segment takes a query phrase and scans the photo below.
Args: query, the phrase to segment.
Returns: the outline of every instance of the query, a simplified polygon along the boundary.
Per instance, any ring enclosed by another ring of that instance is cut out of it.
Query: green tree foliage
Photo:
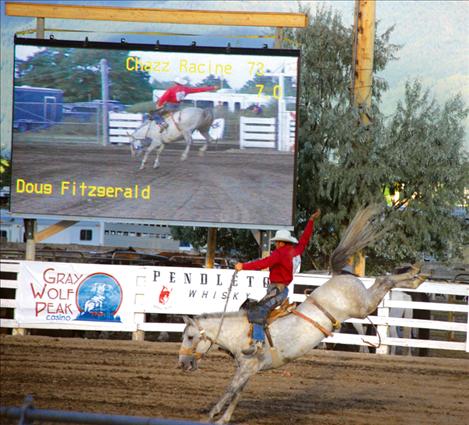
[[[239,91],[241,93],[258,94],[260,90],[260,86],[263,86],[262,91],[265,94],[273,94],[274,86],[278,84],[277,78],[269,76],[261,75],[256,75],[252,79],[247,81]]]
[[[217,255],[227,256],[241,261],[245,261],[259,257],[259,247],[255,239],[250,230],[229,229],[223,228],[217,230]],[[171,230],[174,238],[182,241],[191,243],[196,249],[206,248],[207,240],[208,228],[173,227]]]
[[[5,186],[10,186],[11,180],[11,161],[2,154],[0,157],[0,188],[4,187]]]
[[[152,99],[152,87],[149,82],[150,76],[146,71],[130,71],[126,69],[126,60],[129,52],[117,50],[96,50],[72,48],[49,48],[40,51],[26,60],[16,62],[16,84],[60,89],[64,91],[64,101],[69,102],[88,101],[101,98],[101,79],[100,62],[103,58],[107,59],[109,68],[109,91],[110,99],[118,100],[125,104],[133,104],[139,102],[147,101]]]
[[[469,182],[469,164],[467,155],[464,151],[464,130],[463,123],[468,114],[460,95],[453,97],[441,107],[435,100],[431,99],[429,90],[424,90],[419,81],[406,83],[405,98],[400,101],[387,129],[386,142],[382,149],[383,168],[389,180],[398,190],[398,196],[394,201],[396,224],[392,237],[388,237],[382,242],[381,253],[396,259],[415,258],[416,253],[423,252],[430,253],[439,259],[445,260],[460,254],[465,232],[464,223],[454,215],[455,206],[464,205],[464,188]]]
[[[301,83],[300,87],[298,184],[297,193],[298,197],[297,222],[301,223],[316,208],[322,209],[321,225],[314,238],[314,251],[318,267],[327,267],[326,260],[338,242],[341,232],[359,206],[381,199],[380,186],[384,177],[379,154],[381,137],[384,132],[383,122],[377,111],[377,103],[386,84],[382,81],[373,88],[372,125],[361,126],[359,112],[352,105],[351,97],[352,65],[352,29],[344,26],[340,15],[322,8],[314,17],[310,16],[310,25],[302,30],[289,31],[286,37],[292,47],[300,48],[302,55]],[[390,30],[376,37],[375,59],[374,63],[375,71],[381,71],[393,57],[397,47],[389,43]]]
[[[374,265],[414,260],[424,252],[431,252],[441,258],[446,258],[459,247],[461,224],[449,216],[452,209],[461,201],[463,190],[462,180],[467,170],[467,161],[462,152],[463,129],[462,124],[466,112],[459,96],[453,99],[442,109],[429,100],[429,92],[424,92],[418,83],[408,84],[404,103],[400,105],[390,123],[379,113],[379,101],[388,84],[382,79],[374,78],[371,110],[367,112],[372,122],[366,126],[360,124],[360,111],[353,107],[351,96],[352,30],[343,26],[339,15],[322,9],[315,17],[310,17],[311,24],[307,28],[290,32],[287,37],[302,50],[298,177],[298,222],[302,222],[314,208],[320,207],[324,212],[313,250],[321,267],[328,266],[325,261],[338,242],[341,232],[359,206],[376,201],[384,202],[383,188],[397,185],[404,189],[402,196],[408,201],[405,208],[396,208],[389,220],[395,220],[393,231],[372,249],[367,251]],[[399,46],[389,43],[392,28],[375,38],[374,73],[383,70],[388,62],[394,58]],[[451,153],[448,158],[443,158],[448,148]],[[409,195],[415,192],[419,195],[414,199]]]
[[[305,28],[286,32],[287,47],[301,48],[301,77],[299,107],[299,142],[296,231],[301,232],[307,218],[318,207],[323,213],[316,229],[311,248],[303,259],[304,268],[326,268],[331,252],[336,246],[343,230],[359,207],[374,202],[386,203],[383,192],[399,190],[399,200],[391,207],[385,208],[392,231],[368,250],[367,273],[381,272],[397,264],[421,258],[423,252],[430,253],[440,259],[446,259],[459,253],[465,229],[461,221],[451,215],[455,207],[464,204],[464,186],[469,187],[468,160],[462,148],[464,137],[463,122],[468,112],[459,96],[452,98],[442,107],[430,98],[430,94],[417,82],[407,84],[404,98],[391,117],[386,118],[378,111],[382,95],[387,88],[386,80],[374,77],[372,92],[372,106],[367,113],[370,119],[369,125],[361,125],[360,115],[351,98],[352,64],[352,29],[344,26],[340,15],[323,8],[309,18],[310,25]],[[400,46],[390,43],[391,28],[381,34],[377,30],[374,55],[374,74],[382,71],[394,58]],[[271,77],[256,76],[244,86],[244,91],[253,92],[256,84],[277,84]],[[246,250],[241,239],[237,249],[247,253],[252,245],[246,242]],[[218,243],[233,247],[228,238],[221,238]],[[206,229],[197,234],[205,245]],[[184,239],[192,242],[189,232]]]
[[[223,78],[221,78],[212,74],[210,74],[201,81],[200,83],[196,84],[197,87],[210,86],[217,86],[220,88],[226,89],[230,89],[232,88],[227,80]]]

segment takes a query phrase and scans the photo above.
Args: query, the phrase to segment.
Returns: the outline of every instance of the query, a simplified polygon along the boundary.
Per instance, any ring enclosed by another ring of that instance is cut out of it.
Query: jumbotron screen
[[[13,105],[11,213],[23,217],[53,217],[72,220],[99,219],[111,221],[267,229],[292,226],[295,206],[297,131],[297,106],[299,71],[299,50],[256,49],[135,44],[26,39],[16,38],[15,43],[15,59]]]

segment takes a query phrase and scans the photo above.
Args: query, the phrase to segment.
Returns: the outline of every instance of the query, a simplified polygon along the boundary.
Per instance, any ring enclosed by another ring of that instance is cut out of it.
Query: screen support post
[[[216,247],[217,233],[217,229],[215,228],[210,228],[208,229],[207,240],[207,250],[205,263],[205,267],[208,268],[214,268],[215,258]]]
[[[36,219],[24,219],[25,237],[25,241],[26,245],[25,250],[25,259],[30,261],[34,261],[35,259],[36,246],[35,241],[35,236],[37,225]],[[45,18],[41,17],[36,17],[36,38],[42,39],[45,38]]]

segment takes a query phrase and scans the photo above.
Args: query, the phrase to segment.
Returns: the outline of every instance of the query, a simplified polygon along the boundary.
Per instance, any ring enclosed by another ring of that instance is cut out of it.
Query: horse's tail
[[[330,261],[330,267],[333,274],[337,274],[341,272],[346,263],[348,258],[371,243],[379,238],[383,234],[385,230],[383,226],[379,226],[379,221],[378,219],[382,209],[379,205],[374,204],[365,208],[361,208],[356,214],[352,221],[347,228],[344,233],[339,244],[333,252]]]

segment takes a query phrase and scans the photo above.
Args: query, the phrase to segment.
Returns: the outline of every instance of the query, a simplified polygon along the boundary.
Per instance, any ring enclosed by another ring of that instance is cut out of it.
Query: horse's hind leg
[[[190,132],[186,131],[184,131],[183,134],[184,139],[186,143],[186,147],[182,155],[181,156],[181,160],[184,161],[187,159],[190,148],[192,141],[192,137]]]
[[[207,149],[208,147],[208,143],[211,143],[213,140],[209,134],[209,133],[206,129],[205,131],[199,130],[200,134],[204,137],[205,140],[203,145],[200,147],[199,151],[199,155],[202,156]]]
[[[367,291],[367,298],[363,304],[362,315],[360,317],[364,318],[365,317],[373,312],[384,297],[392,288],[410,288],[415,289],[429,276],[419,273],[420,267],[414,266],[411,271],[401,274],[378,277],[375,282]]]

